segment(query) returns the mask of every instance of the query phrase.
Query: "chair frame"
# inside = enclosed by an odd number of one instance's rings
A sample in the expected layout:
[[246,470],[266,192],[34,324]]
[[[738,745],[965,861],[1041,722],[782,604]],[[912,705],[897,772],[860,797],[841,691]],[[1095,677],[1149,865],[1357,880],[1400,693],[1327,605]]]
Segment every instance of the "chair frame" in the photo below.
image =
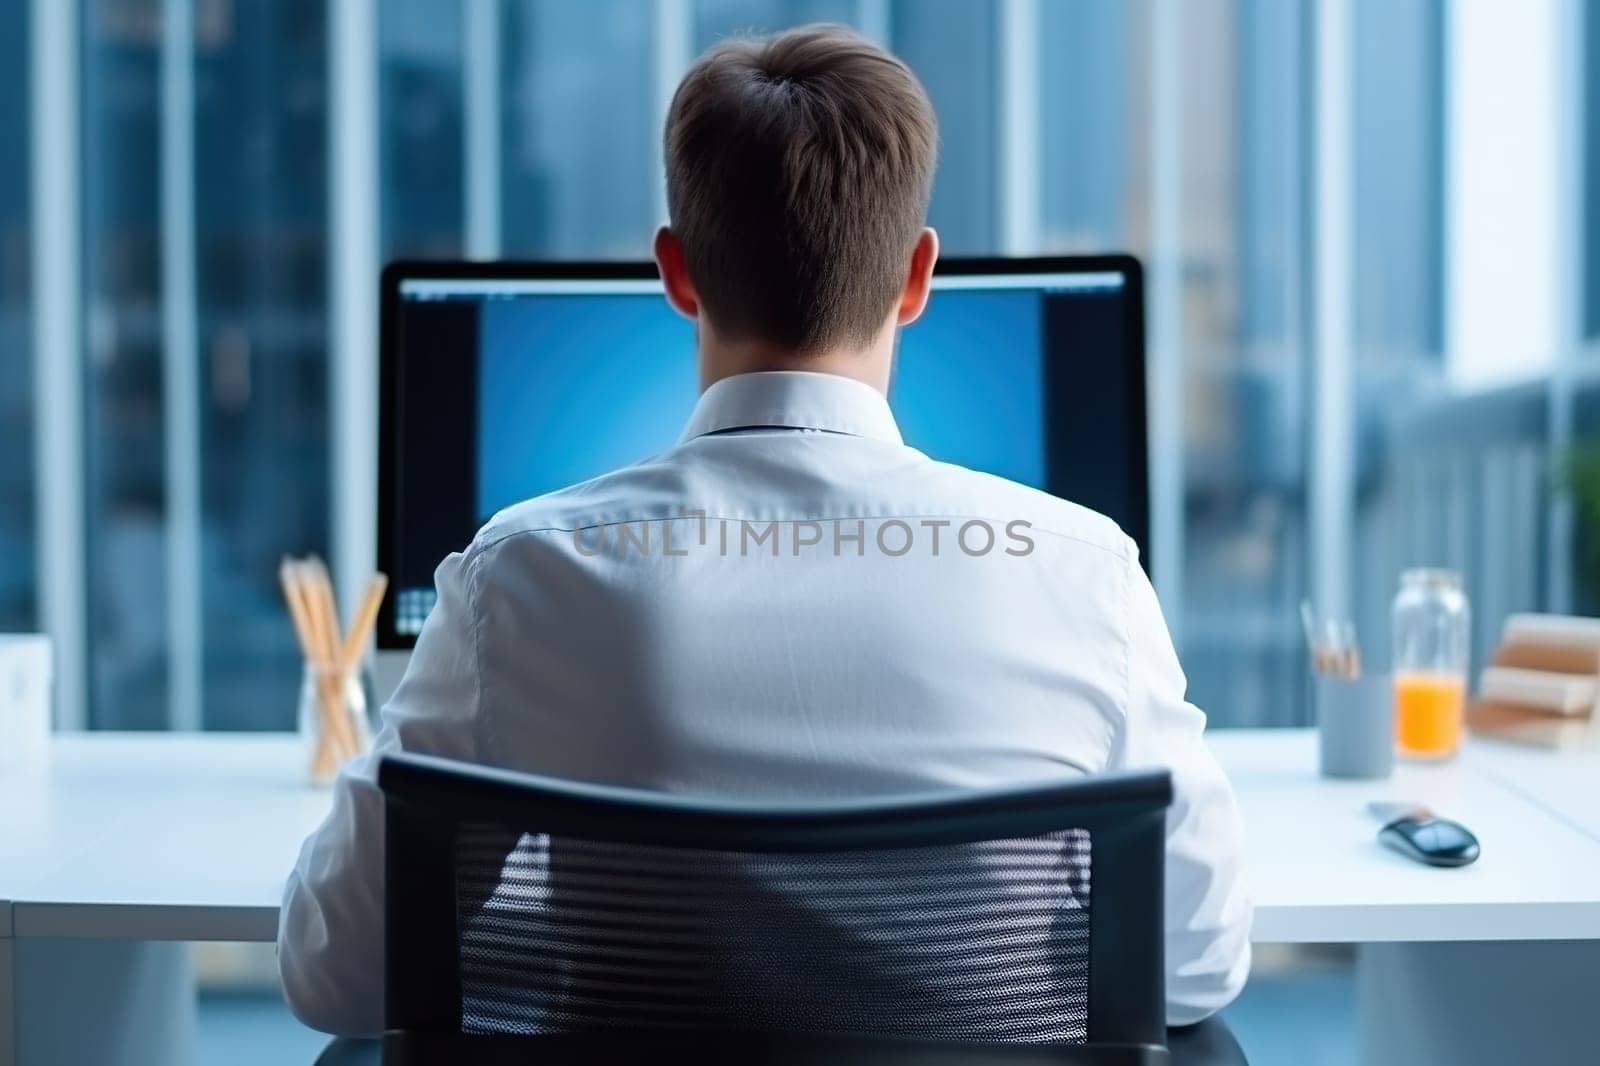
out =
[[[758,853],[806,853],[938,846],[1041,835],[1075,827],[1090,831],[1093,851],[1087,1034],[1086,1045],[980,1045],[984,1060],[1015,1062],[1165,1063],[1163,898],[1166,813],[1173,793],[1166,770],[1108,774],[1057,783],[972,792],[950,792],[800,806],[719,801],[558,780],[414,754],[385,754],[377,770],[385,800],[386,962],[384,1059],[390,1064],[524,1060],[536,1041],[543,1061],[595,1059],[589,1033],[496,1038],[463,1033],[455,868],[456,829],[466,821],[494,821],[527,831],[606,842]],[[870,1049],[871,1062],[937,1062],[980,1046],[855,1037],[842,1034],[650,1034],[653,1049],[691,1041],[699,1061],[719,1061],[707,1046],[736,1036],[743,1061],[784,1061],[815,1044],[824,1061],[856,1062],[843,1048]]]

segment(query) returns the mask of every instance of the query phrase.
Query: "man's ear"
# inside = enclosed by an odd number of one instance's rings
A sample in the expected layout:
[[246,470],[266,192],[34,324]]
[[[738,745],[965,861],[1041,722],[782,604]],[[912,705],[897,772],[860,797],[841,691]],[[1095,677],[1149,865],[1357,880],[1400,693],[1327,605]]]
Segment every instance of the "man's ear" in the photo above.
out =
[[896,326],[905,326],[915,321],[924,312],[931,290],[931,280],[939,252],[939,241],[936,230],[924,227],[913,249],[907,279],[897,308]]
[[687,270],[681,242],[668,226],[663,225],[657,230],[653,244],[654,257],[663,282],[668,303],[681,315],[691,320],[698,320],[700,310],[699,299]]

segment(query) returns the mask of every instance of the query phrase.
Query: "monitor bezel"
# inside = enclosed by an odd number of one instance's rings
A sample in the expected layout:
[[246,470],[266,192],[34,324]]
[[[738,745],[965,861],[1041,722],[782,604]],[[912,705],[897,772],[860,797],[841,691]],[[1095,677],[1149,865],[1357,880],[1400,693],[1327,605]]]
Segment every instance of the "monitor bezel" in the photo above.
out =
[[[390,262],[383,270],[380,283],[378,466],[376,529],[377,567],[388,574],[394,572],[395,537],[391,525],[399,461],[395,439],[397,406],[399,310],[402,284],[414,280],[495,281],[499,280],[568,281],[660,280],[653,261],[488,261],[404,259]],[[1026,257],[944,257],[937,262],[936,276],[955,276],[1117,273],[1124,279],[1125,395],[1131,398],[1126,445],[1131,467],[1144,471],[1144,492],[1135,492],[1130,513],[1121,524],[1138,547],[1145,569],[1149,571],[1149,480],[1147,418],[1145,310],[1142,264],[1136,257],[1124,254]],[[375,637],[379,651],[405,651],[415,647],[416,636],[396,633],[394,619],[397,588],[392,583],[380,606]]]

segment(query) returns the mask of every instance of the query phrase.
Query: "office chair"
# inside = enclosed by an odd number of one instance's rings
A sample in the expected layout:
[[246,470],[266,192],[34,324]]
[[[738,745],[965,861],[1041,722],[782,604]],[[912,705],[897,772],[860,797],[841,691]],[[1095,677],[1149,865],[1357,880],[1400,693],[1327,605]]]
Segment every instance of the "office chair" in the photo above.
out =
[[[630,1061],[811,1064],[993,1063],[1106,1065],[1244,1062],[1226,1027],[1215,1021],[1183,1033],[1169,1058],[1164,1025],[1162,879],[1170,778],[1164,771],[1114,775],[1034,787],[796,807],[711,801],[559,781],[421,756],[388,755],[377,773],[386,801],[386,1031],[381,1060],[389,1066]],[[375,1047],[335,1041],[320,1063],[372,1062]]]

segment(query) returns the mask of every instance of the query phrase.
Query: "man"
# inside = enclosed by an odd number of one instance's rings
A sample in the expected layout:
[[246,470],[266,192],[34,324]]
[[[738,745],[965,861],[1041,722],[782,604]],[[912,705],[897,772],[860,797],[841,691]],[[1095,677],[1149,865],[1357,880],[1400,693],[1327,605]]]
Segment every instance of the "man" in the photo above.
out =
[[[1238,880],[1239,829],[1229,787],[1202,740],[1204,715],[1184,701],[1185,680],[1132,543],[1109,519],[1026,487],[937,462],[903,445],[886,400],[897,331],[924,310],[939,242],[925,223],[936,152],[936,121],[924,91],[903,63],[845,30],[823,27],[719,45],[697,62],[673,97],[664,145],[671,225],[657,232],[654,250],[670,303],[696,326],[703,394],[679,442],[651,460],[505,510],[436,572],[438,597],[375,746],[638,788],[743,796],[815,798],[1005,785],[1150,765],[1171,768],[1177,797],[1169,816],[1167,930],[1169,1021],[1194,1023],[1233,999],[1247,973],[1250,910]],[[306,844],[286,891],[279,942],[283,984],[293,1010],[312,1027],[353,1035],[381,1030],[382,818],[371,756],[341,774],[330,816]]]

